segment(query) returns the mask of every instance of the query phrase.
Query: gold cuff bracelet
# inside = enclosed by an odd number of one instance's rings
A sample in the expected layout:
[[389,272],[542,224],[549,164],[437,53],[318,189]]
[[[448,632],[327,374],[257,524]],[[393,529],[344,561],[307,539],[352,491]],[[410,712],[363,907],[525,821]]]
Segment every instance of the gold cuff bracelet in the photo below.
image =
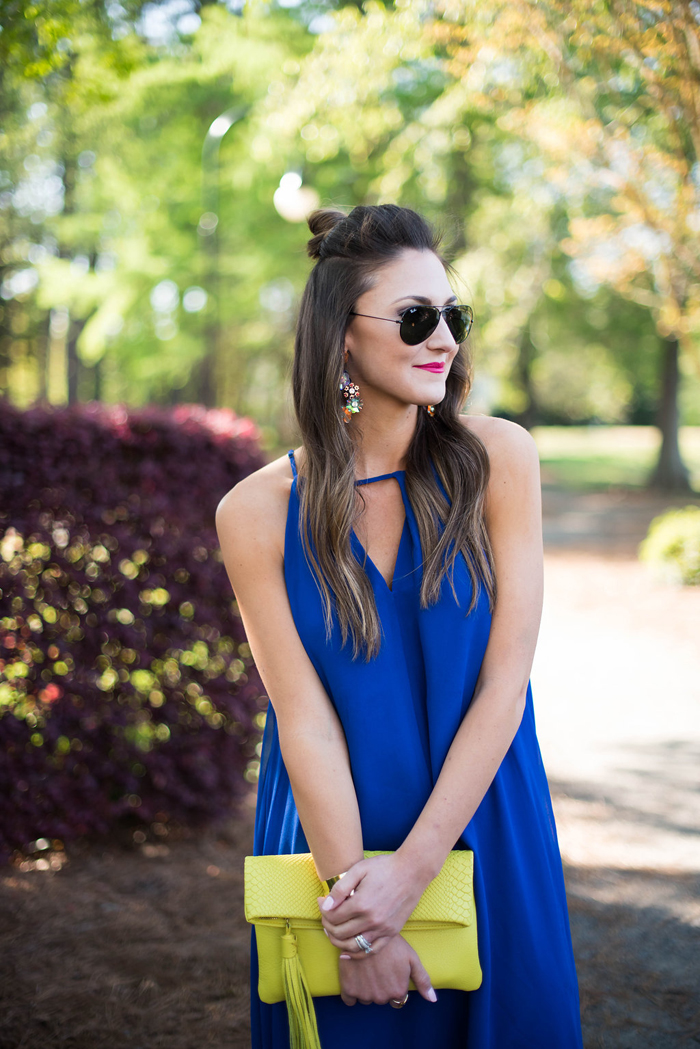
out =
[[343,872],[340,874],[323,880],[323,884],[326,888],[326,895],[330,894],[333,887],[347,872]]

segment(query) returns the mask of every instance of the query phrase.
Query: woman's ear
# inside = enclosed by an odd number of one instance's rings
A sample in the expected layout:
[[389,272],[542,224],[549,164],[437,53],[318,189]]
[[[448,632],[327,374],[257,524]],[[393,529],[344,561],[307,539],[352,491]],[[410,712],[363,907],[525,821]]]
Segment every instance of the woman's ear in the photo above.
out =
[[[351,329],[351,323],[346,328],[344,338],[344,342],[343,359],[346,364],[352,351],[353,341],[353,333]],[[351,318],[352,321],[355,318]]]

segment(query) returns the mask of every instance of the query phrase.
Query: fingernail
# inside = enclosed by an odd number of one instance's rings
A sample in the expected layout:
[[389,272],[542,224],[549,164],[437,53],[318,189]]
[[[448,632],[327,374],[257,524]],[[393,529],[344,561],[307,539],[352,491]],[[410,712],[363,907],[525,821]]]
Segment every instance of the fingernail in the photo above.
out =
[[351,956],[347,954],[342,954],[339,956],[341,960],[351,960]]
[[333,897],[329,895],[323,901],[320,906],[322,910],[327,911],[333,908],[335,904]]
[[432,1002],[436,1002],[437,1000],[437,996],[433,988],[431,987],[428,992],[427,995],[428,999]]
[[326,929],[324,928],[323,927],[323,931],[326,936],[328,936],[329,935]]

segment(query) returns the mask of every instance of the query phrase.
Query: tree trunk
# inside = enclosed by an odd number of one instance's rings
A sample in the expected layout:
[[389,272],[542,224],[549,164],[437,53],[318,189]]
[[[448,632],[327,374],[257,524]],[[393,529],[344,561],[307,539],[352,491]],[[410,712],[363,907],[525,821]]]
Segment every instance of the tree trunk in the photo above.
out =
[[217,406],[217,370],[221,333],[221,304],[220,297],[222,286],[219,276],[219,247],[217,231],[215,227],[208,236],[202,238],[206,258],[207,280],[206,287],[210,297],[210,311],[204,334],[205,354],[196,367],[196,377],[194,398],[209,409]]
[[537,354],[530,335],[530,324],[529,319],[521,333],[516,362],[514,378],[526,397],[525,405],[522,411],[518,413],[516,420],[519,424],[529,430],[536,424],[538,409],[532,376],[532,366]]
[[217,406],[216,371],[217,360],[215,351],[210,351],[201,360],[198,367],[198,391],[197,400],[203,405],[208,408],[213,408]]
[[662,443],[658,460],[652,475],[650,483],[652,487],[667,491],[691,491],[688,469],[682,459],[679,446],[679,419],[678,396],[680,381],[678,362],[679,354],[678,337],[670,336],[662,340],[661,396],[659,406],[657,424],[662,436]]
[[94,367],[94,397],[95,401],[101,401],[103,394],[103,385],[104,357],[96,360]]
[[36,399],[37,403],[44,405],[48,405],[47,373],[47,369],[49,353],[49,346],[51,338],[51,312],[48,308],[44,313],[43,324],[43,329],[37,341],[37,355],[36,353],[38,378],[37,389],[37,395]]
[[85,319],[77,319],[71,321],[67,337],[66,350],[68,404],[72,405],[78,403],[78,385],[80,362],[77,352],[77,341],[86,323]]

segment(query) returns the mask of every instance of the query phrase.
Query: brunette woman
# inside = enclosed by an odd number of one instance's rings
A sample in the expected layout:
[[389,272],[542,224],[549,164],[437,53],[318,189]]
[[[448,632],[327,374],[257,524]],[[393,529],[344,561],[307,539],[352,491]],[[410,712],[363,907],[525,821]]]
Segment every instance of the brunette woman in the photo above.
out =
[[[309,253],[316,261],[303,294],[296,338],[293,389],[302,445],[243,480],[223,499],[216,514],[220,542],[252,651],[270,699],[262,749],[254,845],[255,854],[312,852],[320,879],[330,880],[333,889],[320,902],[324,927],[337,949],[341,996],[314,999],[323,1049],[581,1049],[579,1005],[563,878],[550,797],[536,736],[529,678],[542,608],[542,548],[539,470],[535,443],[524,429],[500,419],[462,414],[471,383],[466,341],[473,313],[454,294],[437,238],[424,220],[410,209],[382,205],[312,213]],[[472,848],[482,984],[474,993],[431,988],[428,974],[400,930],[453,848]],[[253,936],[251,992],[253,1049],[288,1049],[286,1004],[265,1005],[257,998],[257,961]],[[392,850],[392,855],[364,859],[362,850]]]

